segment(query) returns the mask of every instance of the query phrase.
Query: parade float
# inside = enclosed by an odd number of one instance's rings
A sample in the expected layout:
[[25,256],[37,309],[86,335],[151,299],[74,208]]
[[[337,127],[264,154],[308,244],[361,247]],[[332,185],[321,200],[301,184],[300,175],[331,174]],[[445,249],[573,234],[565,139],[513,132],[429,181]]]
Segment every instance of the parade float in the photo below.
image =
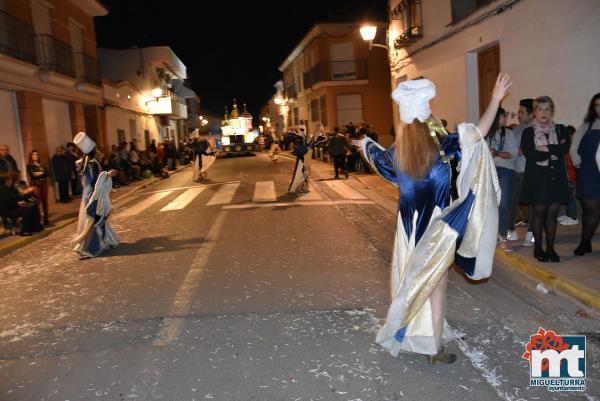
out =
[[229,115],[226,107],[224,118],[221,125],[222,136],[221,141],[221,152],[225,154],[238,154],[255,152],[257,147],[255,140],[259,134],[252,129],[252,115],[247,111],[245,103],[243,113],[239,113],[236,100],[234,99],[231,113]]

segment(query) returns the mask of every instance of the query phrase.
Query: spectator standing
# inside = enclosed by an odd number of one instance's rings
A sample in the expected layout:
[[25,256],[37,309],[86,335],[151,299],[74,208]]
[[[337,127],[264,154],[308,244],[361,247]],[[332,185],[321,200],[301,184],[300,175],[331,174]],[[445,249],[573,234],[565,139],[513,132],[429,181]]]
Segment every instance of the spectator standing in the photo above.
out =
[[280,145],[281,141],[278,135],[275,131],[276,130],[272,130],[270,136],[270,145],[269,156],[272,160],[274,163],[278,162],[278,156],[277,156],[281,151]]
[[340,131],[338,127],[334,127],[334,133],[329,141],[328,148],[331,155],[334,163],[335,179],[339,179],[339,169],[341,169],[347,180],[348,176],[348,172],[346,166],[346,162],[347,142],[346,138]]
[[59,200],[62,203],[68,203],[72,200],[69,195],[69,183],[71,171],[69,164],[69,160],[65,154],[64,147],[60,146],[57,147],[54,155],[51,160],[51,171],[54,182],[58,184]]
[[511,129],[506,127],[507,117],[506,112],[503,108],[499,108],[497,112],[487,137],[488,144],[493,158],[501,191],[501,200],[499,206],[499,225],[498,229],[500,238],[498,246],[508,252],[512,252],[514,250],[510,245],[507,238],[507,233],[509,224],[511,192],[512,188],[514,165],[519,149],[519,145]]
[[74,196],[78,196],[81,195],[79,175],[76,164],[77,161],[80,157],[76,150],[75,144],[71,142],[66,145],[67,151],[66,149],[65,155],[69,161],[70,177],[71,194]]
[[[577,204],[575,196],[576,178],[576,172],[569,154],[567,152],[566,158],[568,182],[569,186],[569,202],[564,208],[564,214],[559,216],[557,219],[561,225],[579,225]],[[566,128],[571,140],[576,130],[574,127],[569,125]]]
[[29,157],[29,161],[27,167],[27,173],[30,186],[33,187],[33,193],[41,205],[43,214],[43,224],[49,226],[48,188],[47,180],[48,176],[48,170],[41,164],[39,152],[32,150]]
[[591,240],[600,222],[600,105],[600,93],[596,93],[591,99],[584,122],[575,133],[570,151],[570,155],[574,165],[577,169],[576,196],[580,199],[583,211],[582,216],[582,231],[580,243],[574,251],[575,255],[581,256],[592,251]]
[[[570,143],[570,138],[564,126],[554,123],[553,119],[555,108],[553,100],[547,96],[540,96],[534,100],[534,117],[533,126],[522,131],[521,148],[526,159],[526,165],[521,199],[521,203],[534,205],[533,230],[535,240],[534,249],[534,257],[541,262],[559,262],[561,258],[555,253],[554,244],[557,226],[557,214],[561,203],[568,203],[569,195],[565,156],[569,149]],[[542,247],[543,232],[546,237],[546,252]]]
[[[510,241],[515,241],[519,239],[515,229],[517,222],[517,218],[519,210],[519,205],[523,184],[524,173],[526,165],[526,160],[520,147],[523,130],[532,126],[534,117],[533,108],[533,99],[530,98],[520,99],[517,117],[519,122],[518,126],[514,128],[514,133],[515,139],[519,145],[519,150],[514,164],[512,192],[510,209],[509,228],[507,236]],[[527,216],[522,219],[527,221],[528,227],[526,236],[522,244],[524,246],[533,246],[534,241],[533,232],[533,209],[530,204],[527,208]]]
[[17,164],[14,158],[10,154],[10,150],[8,145],[2,144],[0,147],[0,173],[18,172]]

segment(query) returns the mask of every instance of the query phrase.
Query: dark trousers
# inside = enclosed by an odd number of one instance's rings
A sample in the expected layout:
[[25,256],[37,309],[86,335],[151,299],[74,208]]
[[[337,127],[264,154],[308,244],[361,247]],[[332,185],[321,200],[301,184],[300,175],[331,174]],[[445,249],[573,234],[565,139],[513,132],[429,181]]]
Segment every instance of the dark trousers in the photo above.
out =
[[78,178],[74,178],[70,180],[71,192],[72,195],[80,195],[81,193],[80,189],[79,191],[79,185],[80,181]]
[[41,227],[40,222],[40,215],[37,203],[27,205],[7,212],[3,215],[15,221],[19,218],[22,218],[21,225],[21,232],[35,232],[40,231]]
[[58,181],[59,193],[59,200],[64,203],[68,202],[71,200],[69,194],[69,183],[68,179],[63,181]]
[[34,190],[34,194],[42,208],[44,216],[44,223],[47,224],[49,215],[48,200],[48,186],[46,180],[40,180],[37,184],[33,186]]
[[342,170],[342,172],[346,173],[346,169],[345,156],[343,155],[334,155],[333,157],[335,173],[335,177],[338,177],[340,167]]

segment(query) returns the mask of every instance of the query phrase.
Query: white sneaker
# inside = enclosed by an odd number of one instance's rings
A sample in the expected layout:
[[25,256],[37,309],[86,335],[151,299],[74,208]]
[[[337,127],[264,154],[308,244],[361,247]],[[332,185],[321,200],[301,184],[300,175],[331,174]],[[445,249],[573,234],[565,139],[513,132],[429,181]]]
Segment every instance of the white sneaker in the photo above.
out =
[[526,237],[521,245],[527,247],[532,247],[534,244],[535,240],[532,232],[527,232]]
[[557,217],[557,221],[560,222],[564,220],[569,218],[569,217],[565,215],[562,215]]
[[559,221],[559,224],[566,226],[575,225],[579,224],[579,220],[577,219],[573,219],[567,216],[565,216],[565,218]]
[[507,235],[507,240],[510,241],[515,241],[519,240],[519,238],[518,233],[514,230],[508,230]]

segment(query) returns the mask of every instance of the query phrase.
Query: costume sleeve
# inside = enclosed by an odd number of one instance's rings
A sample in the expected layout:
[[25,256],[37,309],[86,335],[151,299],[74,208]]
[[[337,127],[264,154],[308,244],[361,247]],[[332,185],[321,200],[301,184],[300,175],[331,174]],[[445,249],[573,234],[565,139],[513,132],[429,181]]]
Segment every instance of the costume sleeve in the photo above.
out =
[[394,155],[395,145],[392,146],[387,150],[370,138],[367,137],[360,141],[360,146],[363,156],[378,174],[387,181],[396,186],[398,186],[394,164]]

